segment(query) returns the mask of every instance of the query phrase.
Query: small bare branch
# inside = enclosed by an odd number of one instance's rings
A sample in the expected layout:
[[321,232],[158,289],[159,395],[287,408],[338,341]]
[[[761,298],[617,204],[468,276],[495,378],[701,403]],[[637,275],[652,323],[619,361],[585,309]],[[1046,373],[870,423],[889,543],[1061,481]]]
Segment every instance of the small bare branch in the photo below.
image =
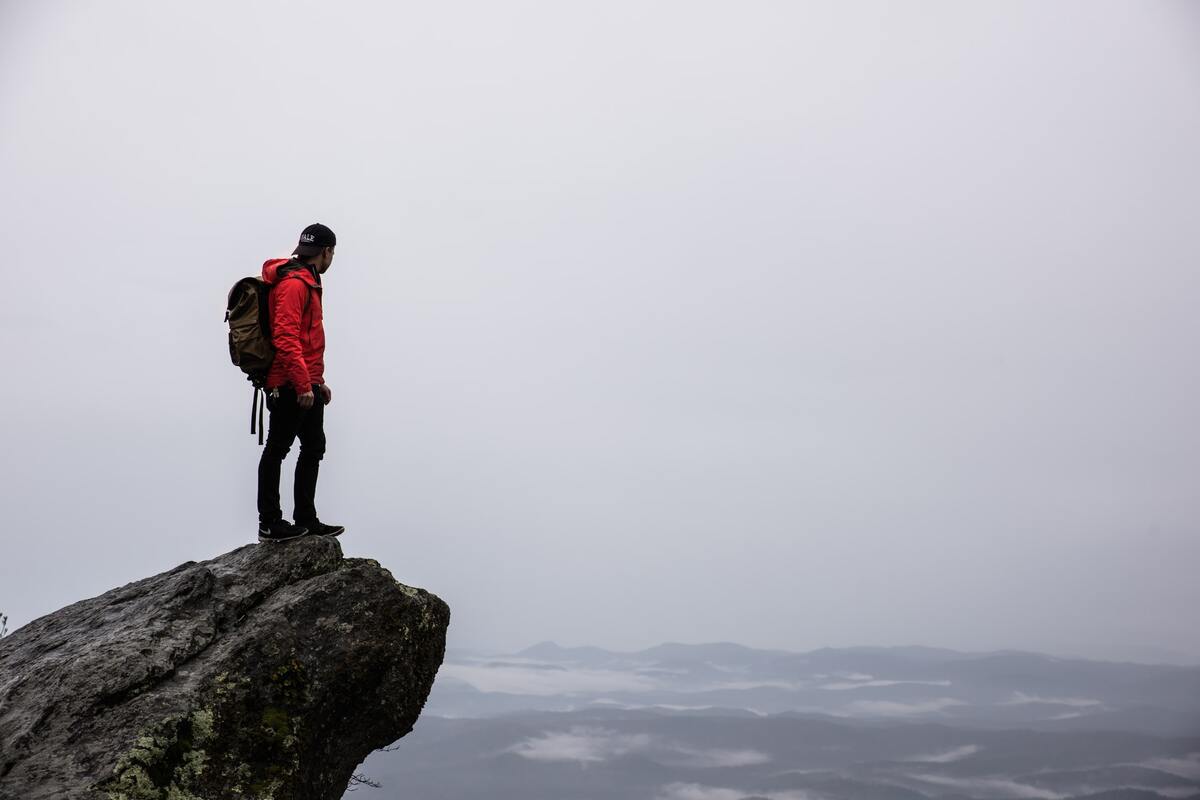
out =
[[351,777],[347,786],[347,791],[352,792],[364,786],[371,788],[380,788],[382,784],[377,781],[359,773],[355,773]]

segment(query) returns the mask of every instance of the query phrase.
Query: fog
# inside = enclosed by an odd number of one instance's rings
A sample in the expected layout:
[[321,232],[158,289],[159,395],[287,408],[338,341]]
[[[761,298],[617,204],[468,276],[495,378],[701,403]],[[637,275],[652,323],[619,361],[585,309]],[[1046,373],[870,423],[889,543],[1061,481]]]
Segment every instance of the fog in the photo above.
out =
[[1199,663],[1200,548],[1197,212],[1200,208],[1200,12],[1186,2],[831,3],[293,3],[11,2],[0,2],[0,196],[6,388],[0,421],[0,606],[12,627],[108,588],[254,541],[257,440],[249,435],[250,386],[229,360],[222,319],[227,288],[293,247],[302,227],[321,220],[339,235],[335,261],[324,279],[328,447],[316,498],[321,518],[348,526],[342,546],[443,597],[452,607],[451,646],[513,650],[543,639],[629,650],[669,640],[801,649],[862,644],[1021,649],[1102,658]]

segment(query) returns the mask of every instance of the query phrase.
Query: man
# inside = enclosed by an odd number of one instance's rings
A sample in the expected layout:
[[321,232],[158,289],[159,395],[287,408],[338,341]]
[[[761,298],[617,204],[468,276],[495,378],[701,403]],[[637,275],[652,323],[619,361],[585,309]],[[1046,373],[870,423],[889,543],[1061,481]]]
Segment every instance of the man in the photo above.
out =
[[[309,534],[337,537],[345,527],[322,523],[317,516],[314,500],[320,462],[324,455],[326,442],[323,426],[324,406],[331,402],[332,392],[324,382],[324,342],[321,275],[327,272],[333,260],[336,238],[329,227],[318,223],[305,228],[291,259],[270,259],[263,264],[262,280],[270,286],[269,314],[276,353],[266,380],[266,404],[270,413],[268,435],[258,468],[259,542],[281,542]],[[294,476],[294,525],[283,518],[280,505],[279,486],[282,461],[298,436],[301,443]]]

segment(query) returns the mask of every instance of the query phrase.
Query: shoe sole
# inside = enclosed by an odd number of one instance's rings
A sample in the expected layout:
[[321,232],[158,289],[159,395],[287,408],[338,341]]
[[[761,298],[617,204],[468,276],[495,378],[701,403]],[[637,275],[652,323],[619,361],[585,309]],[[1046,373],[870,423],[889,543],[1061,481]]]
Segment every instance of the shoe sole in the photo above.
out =
[[336,537],[342,534],[345,530],[345,526],[331,526],[333,530],[326,532],[321,532],[319,533],[312,529],[308,529],[308,535],[327,537]]
[[257,540],[261,543],[279,543],[294,540],[309,535],[307,530],[304,532],[293,536],[283,537],[265,537],[260,534]]

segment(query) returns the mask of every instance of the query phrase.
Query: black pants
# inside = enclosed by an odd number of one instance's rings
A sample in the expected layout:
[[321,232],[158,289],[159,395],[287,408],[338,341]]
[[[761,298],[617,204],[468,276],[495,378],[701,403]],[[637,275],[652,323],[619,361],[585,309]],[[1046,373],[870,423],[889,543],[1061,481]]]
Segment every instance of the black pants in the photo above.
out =
[[323,429],[323,414],[324,404],[319,385],[313,383],[314,405],[306,411],[299,408],[295,390],[289,385],[279,387],[277,399],[269,390],[266,396],[266,406],[270,413],[268,434],[258,468],[258,507],[260,523],[267,524],[282,519],[279,491],[281,464],[298,436],[301,443],[296,466],[294,486],[294,520],[301,524],[315,520],[317,516],[314,503],[319,466],[325,452],[326,441]]

